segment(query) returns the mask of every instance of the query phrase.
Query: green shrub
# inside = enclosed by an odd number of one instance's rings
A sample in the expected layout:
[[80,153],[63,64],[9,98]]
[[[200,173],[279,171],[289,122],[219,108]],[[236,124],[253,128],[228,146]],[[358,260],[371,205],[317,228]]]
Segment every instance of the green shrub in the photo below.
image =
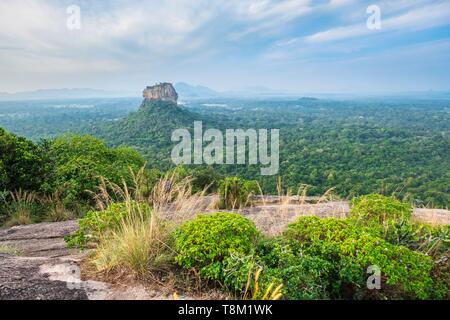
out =
[[414,227],[415,233],[417,237],[417,241],[410,246],[416,250],[427,254],[437,259],[441,258],[441,256],[447,255],[449,251],[450,237],[450,225],[440,226],[433,226],[425,224],[415,224]]
[[415,223],[414,226],[415,241],[409,244],[412,249],[432,257],[435,263],[432,273],[434,283],[431,289],[430,294],[432,298],[448,299],[450,294],[450,265],[448,261],[449,257],[450,231],[450,225],[440,226],[433,226],[425,224]]
[[359,226],[366,227],[368,231],[374,235],[379,236],[390,243],[401,245],[407,245],[415,240],[414,229],[411,221],[412,207],[410,204],[402,202],[396,199],[377,194],[371,194],[356,198],[351,201],[351,208],[349,213],[349,217],[355,225]]
[[249,198],[250,196],[259,192],[259,186],[257,182],[252,180],[248,181],[242,179],[238,177],[228,177],[219,182],[219,191],[220,201],[219,206],[223,209],[232,209],[244,207],[249,203]]
[[[325,219],[314,217],[302,217],[288,227],[284,234],[293,248],[308,255],[315,256],[330,262],[333,266],[337,285],[334,289],[335,294],[339,294],[344,286],[353,285],[353,295],[362,293],[359,288],[365,288],[366,270],[371,265],[377,265],[381,270],[382,274],[386,279],[386,286],[399,286],[403,292],[418,298],[428,298],[429,290],[433,283],[430,275],[433,265],[431,258],[425,255],[411,250],[403,246],[396,246],[389,243],[380,238],[368,233],[363,229],[353,226],[351,221],[333,218]],[[379,292],[386,294],[387,290]]]
[[295,254],[291,247],[281,239],[272,239],[260,241],[256,248],[255,252],[247,255],[243,254],[232,254],[223,261],[224,277],[224,284],[227,289],[233,292],[252,291],[254,283],[249,281],[256,272],[260,269],[259,284],[260,287],[268,287],[272,284],[283,284],[281,291],[284,298],[289,299],[325,299],[329,297],[327,291],[329,284],[328,270],[331,268],[330,263],[320,258],[306,255]]
[[412,209],[411,205],[405,203],[393,198],[377,194],[368,195],[355,198],[351,201],[351,208],[349,217],[355,220],[363,222],[368,221],[376,221],[382,224],[389,220],[399,221],[411,219]]
[[145,213],[150,215],[150,209],[147,205],[139,204],[133,201],[131,204],[121,203],[114,203],[107,207],[106,210],[100,211],[89,211],[83,218],[79,220],[79,230],[71,235],[64,237],[68,247],[76,247],[83,248],[89,243],[98,243],[101,237],[106,235],[108,231],[116,229],[128,213],[133,209],[128,206],[143,206]]
[[178,254],[176,258],[177,262],[184,268],[197,268],[202,276],[208,279],[223,280],[224,278],[223,262],[234,253],[246,255],[252,253],[259,234],[253,222],[237,214],[221,212],[209,215],[200,215],[194,219],[185,223],[176,230],[174,234],[175,244],[175,250]]
[[329,287],[329,277],[330,263],[318,257],[303,255],[301,256],[289,255],[280,259],[280,264],[278,268],[270,269],[268,273],[269,277],[274,277],[279,279],[284,284],[284,288],[282,289],[283,295],[285,298],[293,300],[308,300],[329,299],[329,295],[328,291]]
[[297,300],[328,299],[329,297],[330,276],[331,264],[327,261],[316,256],[310,256],[299,252],[295,253],[290,246],[282,241],[276,239],[263,242],[258,249],[258,255],[260,263],[264,265],[263,278],[265,282],[280,282],[284,285],[282,289],[283,296],[287,299]]
[[220,174],[213,167],[209,166],[207,167],[203,167],[195,168],[192,172],[193,182],[192,180],[193,188],[193,192],[201,192],[205,189],[211,193],[217,193],[218,189],[219,182],[221,178]]
[[432,272],[432,276],[434,281],[433,287],[430,290],[430,299],[441,299],[450,300],[450,264],[448,260],[448,255],[436,261],[435,265]]
[[249,277],[260,268],[263,266],[257,263],[256,256],[252,253],[248,254],[236,253],[232,252],[228,257],[224,259],[223,264],[223,283],[226,289],[232,292],[242,292],[245,288],[249,281]]

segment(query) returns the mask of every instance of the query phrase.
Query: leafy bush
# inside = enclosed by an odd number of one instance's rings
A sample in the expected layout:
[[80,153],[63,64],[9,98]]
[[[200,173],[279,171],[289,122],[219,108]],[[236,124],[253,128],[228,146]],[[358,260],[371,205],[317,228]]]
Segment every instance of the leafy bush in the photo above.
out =
[[[382,239],[368,233],[363,229],[353,226],[350,221],[333,218],[325,219],[314,217],[302,217],[288,227],[284,234],[293,248],[306,254],[318,257],[331,263],[333,267],[333,277],[336,277],[334,294],[339,295],[344,286],[353,285],[352,295],[361,294],[357,288],[365,288],[365,272],[370,265],[375,265],[380,268],[388,286],[399,286],[404,293],[411,294],[418,298],[428,298],[429,290],[433,283],[430,275],[433,265],[431,258],[423,254],[412,251],[403,246],[396,246],[388,243]],[[385,295],[387,291],[380,290]]]
[[220,212],[210,215],[200,215],[194,219],[185,223],[176,230],[174,234],[175,244],[175,250],[178,254],[176,258],[177,262],[184,268],[195,268],[200,271],[201,275],[208,279],[223,280],[224,276],[223,262],[233,254],[250,254],[254,249],[255,244],[259,234],[253,222],[237,214]]
[[435,226],[424,224],[415,224],[414,227],[415,233],[417,237],[417,241],[410,246],[416,250],[427,254],[437,259],[441,258],[449,253],[450,236],[450,225],[440,226]]
[[266,282],[280,282],[284,284],[282,291],[284,297],[288,299],[299,300],[324,299],[328,299],[329,295],[328,291],[330,284],[330,272],[332,265],[327,261],[315,256],[310,256],[299,252],[295,253],[290,246],[281,239],[274,239],[262,242],[258,249],[258,255],[260,263],[265,266],[263,276]]
[[376,236],[380,236],[387,241],[393,244],[406,245],[414,241],[414,229],[411,220],[412,208],[410,204],[402,202],[396,199],[377,194],[372,194],[356,198],[351,201],[351,207],[349,217],[354,224],[368,228],[367,230]]
[[232,252],[222,263],[223,267],[223,284],[226,289],[232,292],[242,292],[245,288],[248,283],[250,275],[257,270],[262,267],[257,261],[257,259],[254,253],[246,254]]
[[411,219],[412,209],[411,205],[405,203],[393,198],[377,194],[368,195],[355,198],[351,201],[351,208],[349,217],[359,222],[370,221],[376,221],[383,225],[387,221],[391,220],[398,221],[407,220]]
[[253,274],[249,273],[248,278],[247,284],[244,291],[243,296],[243,300],[278,300],[282,298],[283,294],[281,292],[282,287],[283,289],[283,284],[276,286],[274,282],[272,282],[266,285],[261,284],[260,277],[263,270],[262,268],[258,268]]
[[434,282],[433,286],[430,291],[430,298],[435,299],[441,299],[450,300],[450,264],[448,260],[448,250],[446,256],[436,261],[435,265],[432,271],[432,275]]
[[196,168],[192,171],[193,183],[193,192],[200,192],[207,188],[207,192],[215,193],[218,191],[218,187],[221,177],[217,171],[212,166],[202,167]]
[[242,179],[238,177],[228,177],[220,181],[219,187],[220,205],[219,203],[220,208],[232,209],[239,208],[246,206],[249,202],[249,198],[250,196],[259,192],[259,186],[257,182],[252,180],[248,181]]
[[[104,210],[102,211],[89,211],[83,218],[79,220],[79,230],[64,239],[69,247],[75,247],[84,248],[89,242],[98,243],[101,237],[106,235],[107,232],[118,228],[121,222],[133,207],[143,205],[133,202],[131,204],[123,203],[113,203]],[[145,205],[145,211],[150,212],[150,208]]]
[[[284,285],[280,289],[284,298],[289,299],[325,299],[329,297],[327,291],[329,282],[328,271],[331,267],[328,262],[317,257],[313,257],[305,255],[296,255],[288,244],[282,239],[261,240],[256,247],[255,253],[246,254],[233,253],[223,261],[224,279],[223,283],[226,289],[235,292],[262,292],[261,288],[269,288],[281,283]],[[253,281],[252,275],[258,272],[258,282]],[[257,282],[259,287],[254,288]]]

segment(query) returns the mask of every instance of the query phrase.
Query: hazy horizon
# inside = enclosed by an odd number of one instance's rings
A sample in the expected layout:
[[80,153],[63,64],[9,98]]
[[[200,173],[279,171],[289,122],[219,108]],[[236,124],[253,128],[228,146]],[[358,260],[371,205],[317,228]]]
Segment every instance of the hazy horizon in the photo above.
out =
[[[199,86],[213,91],[216,95],[202,95],[201,93],[196,95],[186,95],[178,90],[181,99],[198,98],[210,99],[219,98],[230,98],[287,97],[294,97],[299,98],[303,97],[339,99],[368,98],[408,97],[412,99],[421,98],[435,98],[450,99],[450,90],[399,91],[357,92],[319,92],[283,91],[265,87],[251,87],[234,90],[224,91],[220,91],[210,87],[201,85],[197,85],[184,82],[179,83],[174,83],[175,87],[180,84],[186,84],[194,89]],[[0,101],[9,101],[32,100],[36,99],[41,100],[67,99],[68,100],[74,99],[117,98],[140,98],[142,95],[142,90],[148,85],[152,85],[157,83],[148,83],[142,85],[140,88],[132,91],[109,90],[101,88],[47,88],[32,90],[12,92],[8,92],[0,91]]]
[[[262,87],[279,92],[297,94],[391,94],[413,92],[450,91],[450,2],[444,0],[376,1],[336,0],[311,1],[307,0],[243,0],[217,1],[169,0],[157,3],[151,2],[117,0],[106,3],[86,0],[2,0],[0,6],[0,91],[9,93],[47,89],[74,88],[88,88],[124,93],[140,93],[144,86],[160,82],[184,82],[208,87],[219,92],[248,91],[249,87]],[[369,28],[367,24],[374,17],[373,4],[380,10],[379,27]],[[79,19],[75,7],[80,9]]]

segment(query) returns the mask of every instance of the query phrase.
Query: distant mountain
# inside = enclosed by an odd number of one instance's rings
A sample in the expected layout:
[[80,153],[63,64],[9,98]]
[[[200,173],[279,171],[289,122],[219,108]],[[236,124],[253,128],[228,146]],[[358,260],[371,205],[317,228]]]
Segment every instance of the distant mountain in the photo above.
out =
[[198,85],[196,86],[191,85],[183,82],[180,82],[175,84],[175,88],[181,98],[206,98],[215,97],[219,95],[219,93],[207,87]]
[[0,100],[6,101],[17,100],[38,100],[61,99],[72,99],[95,98],[105,98],[122,97],[126,95],[115,92],[103,90],[99,90],[86,88],[74,88],[72,89],[65,88],[61,89],[45,89],[33,91],[29,91],[13,93],[0,93]]
[[276,92],[276,91],[268,87],[262,86],[247,86],[242,89],[242,92],[254,94],[265,94],[272,93]]
[[11,95],[10,93],[0,92],[0,100],[7,100]]
[[223,94],[224,96],[229,97],[242,97],[251,98],[272,97],[286,97],[293,96],[291,97],[299,96],[299,94],[292,92],[272,89],[268,87],[262,86],[247,86],[240,89],[232,91],[229,91]]

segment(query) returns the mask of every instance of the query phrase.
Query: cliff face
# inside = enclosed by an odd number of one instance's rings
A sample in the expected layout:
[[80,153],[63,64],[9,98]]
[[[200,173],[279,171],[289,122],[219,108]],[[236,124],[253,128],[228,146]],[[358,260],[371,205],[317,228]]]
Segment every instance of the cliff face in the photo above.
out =
[[149,86],[144,90],[143,95],[144,99],[148,101],[157,100],[168,101],[172,102],[177,103],[178,97],[178,95],[176,91],[171,83],[160,83],[153,86]]

